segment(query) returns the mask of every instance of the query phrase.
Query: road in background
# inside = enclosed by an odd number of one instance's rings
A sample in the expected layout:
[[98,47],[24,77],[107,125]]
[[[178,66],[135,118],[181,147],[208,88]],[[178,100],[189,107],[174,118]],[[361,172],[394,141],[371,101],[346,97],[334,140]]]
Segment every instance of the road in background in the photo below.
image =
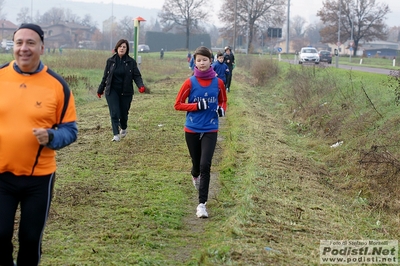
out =
[[366,72],[382,74],[389,75],[392,70],[388,69],[375,68],[369,67],[358,66],[350,65],[339,65],[339,68],[353,70]]
[[[351,70],[367,72],[371,73],[375,73],[389,75],[392,70],[390,69],[376,68],[372,67],[368,67],[352,65],[339,64],[339,68]],[[281,60],[292,64],[298,64],[298,62],[294,60],[284,59]],[[331,64],[321,63],[318,65],[324,65],[330,67],[335,67],[335,66]],[[313,64],[304,64],[303,62],[303,65],[315,65]]]

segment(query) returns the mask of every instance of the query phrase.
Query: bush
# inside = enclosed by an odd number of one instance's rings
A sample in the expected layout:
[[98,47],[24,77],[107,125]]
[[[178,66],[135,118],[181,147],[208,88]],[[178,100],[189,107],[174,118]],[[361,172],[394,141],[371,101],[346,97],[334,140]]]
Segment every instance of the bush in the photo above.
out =
[[254,59],[252,63],[251,62],[250,72],[251,76],[255,79],[254,82],[255,85],[258,86],[264,85],[269,80],[274,77],[278,75],[279,71],[279,66],[277,62],[273,60],[269,59]]

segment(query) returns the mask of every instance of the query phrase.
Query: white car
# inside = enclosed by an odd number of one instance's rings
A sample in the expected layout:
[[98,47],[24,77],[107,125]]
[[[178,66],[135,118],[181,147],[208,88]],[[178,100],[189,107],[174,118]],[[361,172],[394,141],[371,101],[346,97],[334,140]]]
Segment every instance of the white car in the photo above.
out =
[[312,63],[319,64],[320,60],[320,58],[317,49],[312,47],[303,47],[300,52],[299,55],[299,64],[306,63]]
[[14,44],[12,40],[3,40],[1,43],[2,48],[6,50],[7,50],[7,51],[12,49]]

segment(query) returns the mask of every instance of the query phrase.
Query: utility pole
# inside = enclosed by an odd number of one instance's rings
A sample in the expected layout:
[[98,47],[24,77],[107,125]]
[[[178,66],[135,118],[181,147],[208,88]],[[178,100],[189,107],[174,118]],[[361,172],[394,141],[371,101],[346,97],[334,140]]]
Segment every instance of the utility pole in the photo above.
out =
[[339,4],[338,21],[338,36],[337,47],[336,64],[336,68],[340,67],[339,66],[338,62],[339,58],[339,47],[341,43],[340,42],[340,32],[341,16],[341,0],[338,0]]
[[287,23],[286,40],[286,52],[288,55],[289,51],[289,38],[290,22],[290,0],[288,0],[287,15]]
[[353,47],[354,42],[353,39],[353,18],[350,18],[351,24],[351,33],[350,48],[350,62],[352,61]]
[[248,18],[247,25],[246,34],[247,36],[246,41],[247,39],[246,48],[246,56],[249,52],[249,40],[250,42],[249,36],[249,32],[250,28],[249,30],[250,18],[250,12],[248,12]]
[[113,48],[113,44],[112,46],[113,40],[113,2],[112,0],[111,7],[111,18],[110,33],[110,50],[114,49]]
[[234,33],[233,48],[234,53],[236,49],[237,29],[236,27],[237,23],[237,1],[239,0],[235,0],[235,4],[234,13],[235,11],[234,18]]

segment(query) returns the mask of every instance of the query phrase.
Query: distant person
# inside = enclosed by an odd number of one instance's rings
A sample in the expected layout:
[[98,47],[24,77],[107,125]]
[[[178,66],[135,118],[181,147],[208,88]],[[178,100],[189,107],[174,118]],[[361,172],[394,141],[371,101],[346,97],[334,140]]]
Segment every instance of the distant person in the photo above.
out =
[[97,91],[98,99],[105,93],[110,115],[113,135],[112,142],[118,142],[127,135],[127,126],[128,116],[134,92],[133,85],[133,81],[136,84],[140,93],[145,93],[145,88],[140,71],[135,60],[129,56],[129,42],[124,39],[120,39],[115,46],[113,55],[107,59],[106,65],[102,79]]
[[226,88],[229,93],[230,91],[231,83],[233,72],[233,70],[235,66],[235,58],[233,53],[232,52],[230,47],[226,45],[225,50],[224,59],[224,63],[228,66],[229,70],[229,75],[227,75]]
[[164,55],[164,49],[162,48],[160,52],[160,59],[163,59]]
[[196,216],[199,218],[208,218],[208,213],[206,209],[206,205],[208,198],[210,179],[210,175],[212,159],[216,145],[219,126],[219,117],[224,117],[227,104],[227,97],[225,87],[222,80],[217,78],[215,72],[211,66],[212,54],[210,50],[204,46],[200,46],[196,50],[193,57],[195,62],[194,75],[184,81],[176,98],[174,108],[177,110],[187,112],[185,125],[184,127],[186,143],[191,157],[192,166],[191,171],[191,177],[193,184],[198,191],[198,205],[196,209]]
[[226,84],[226,76],[229,75],[229,70],[228,66],[224,63],[224,56],[222,52],[218,52],[216,55],[216,59],[212,66],[217,75],[217,77],[221,79],[224,83],[225,86]]
[[40,26],[30,23],[20,25],[13,34],[14,48],[13,52],[15,60],[0,67],[0,100],[0,119],[1,123],[0,140],[0,266],[14,266],[12,241],[16,211],[20,205],[20,215],[18,233],[18,247],[16,265],[39,265],[42,251],[42,240],[52,198],[55,179],[56,164],[55,151],[73,143],[77,138],[78,129],[76,122],[77,118],[73,94],[64,80],[41,61],[41,56],[45,52],[44,43],[44,33]]
[[192,55],[190,51],[189,51],[187,55],[187,60],[190,70],[191,68],[191,62],[190,64],[192,57]]
[[194,57],[193,55],[189,63],[189,66],[192,71],[194,71],[195,65]]

